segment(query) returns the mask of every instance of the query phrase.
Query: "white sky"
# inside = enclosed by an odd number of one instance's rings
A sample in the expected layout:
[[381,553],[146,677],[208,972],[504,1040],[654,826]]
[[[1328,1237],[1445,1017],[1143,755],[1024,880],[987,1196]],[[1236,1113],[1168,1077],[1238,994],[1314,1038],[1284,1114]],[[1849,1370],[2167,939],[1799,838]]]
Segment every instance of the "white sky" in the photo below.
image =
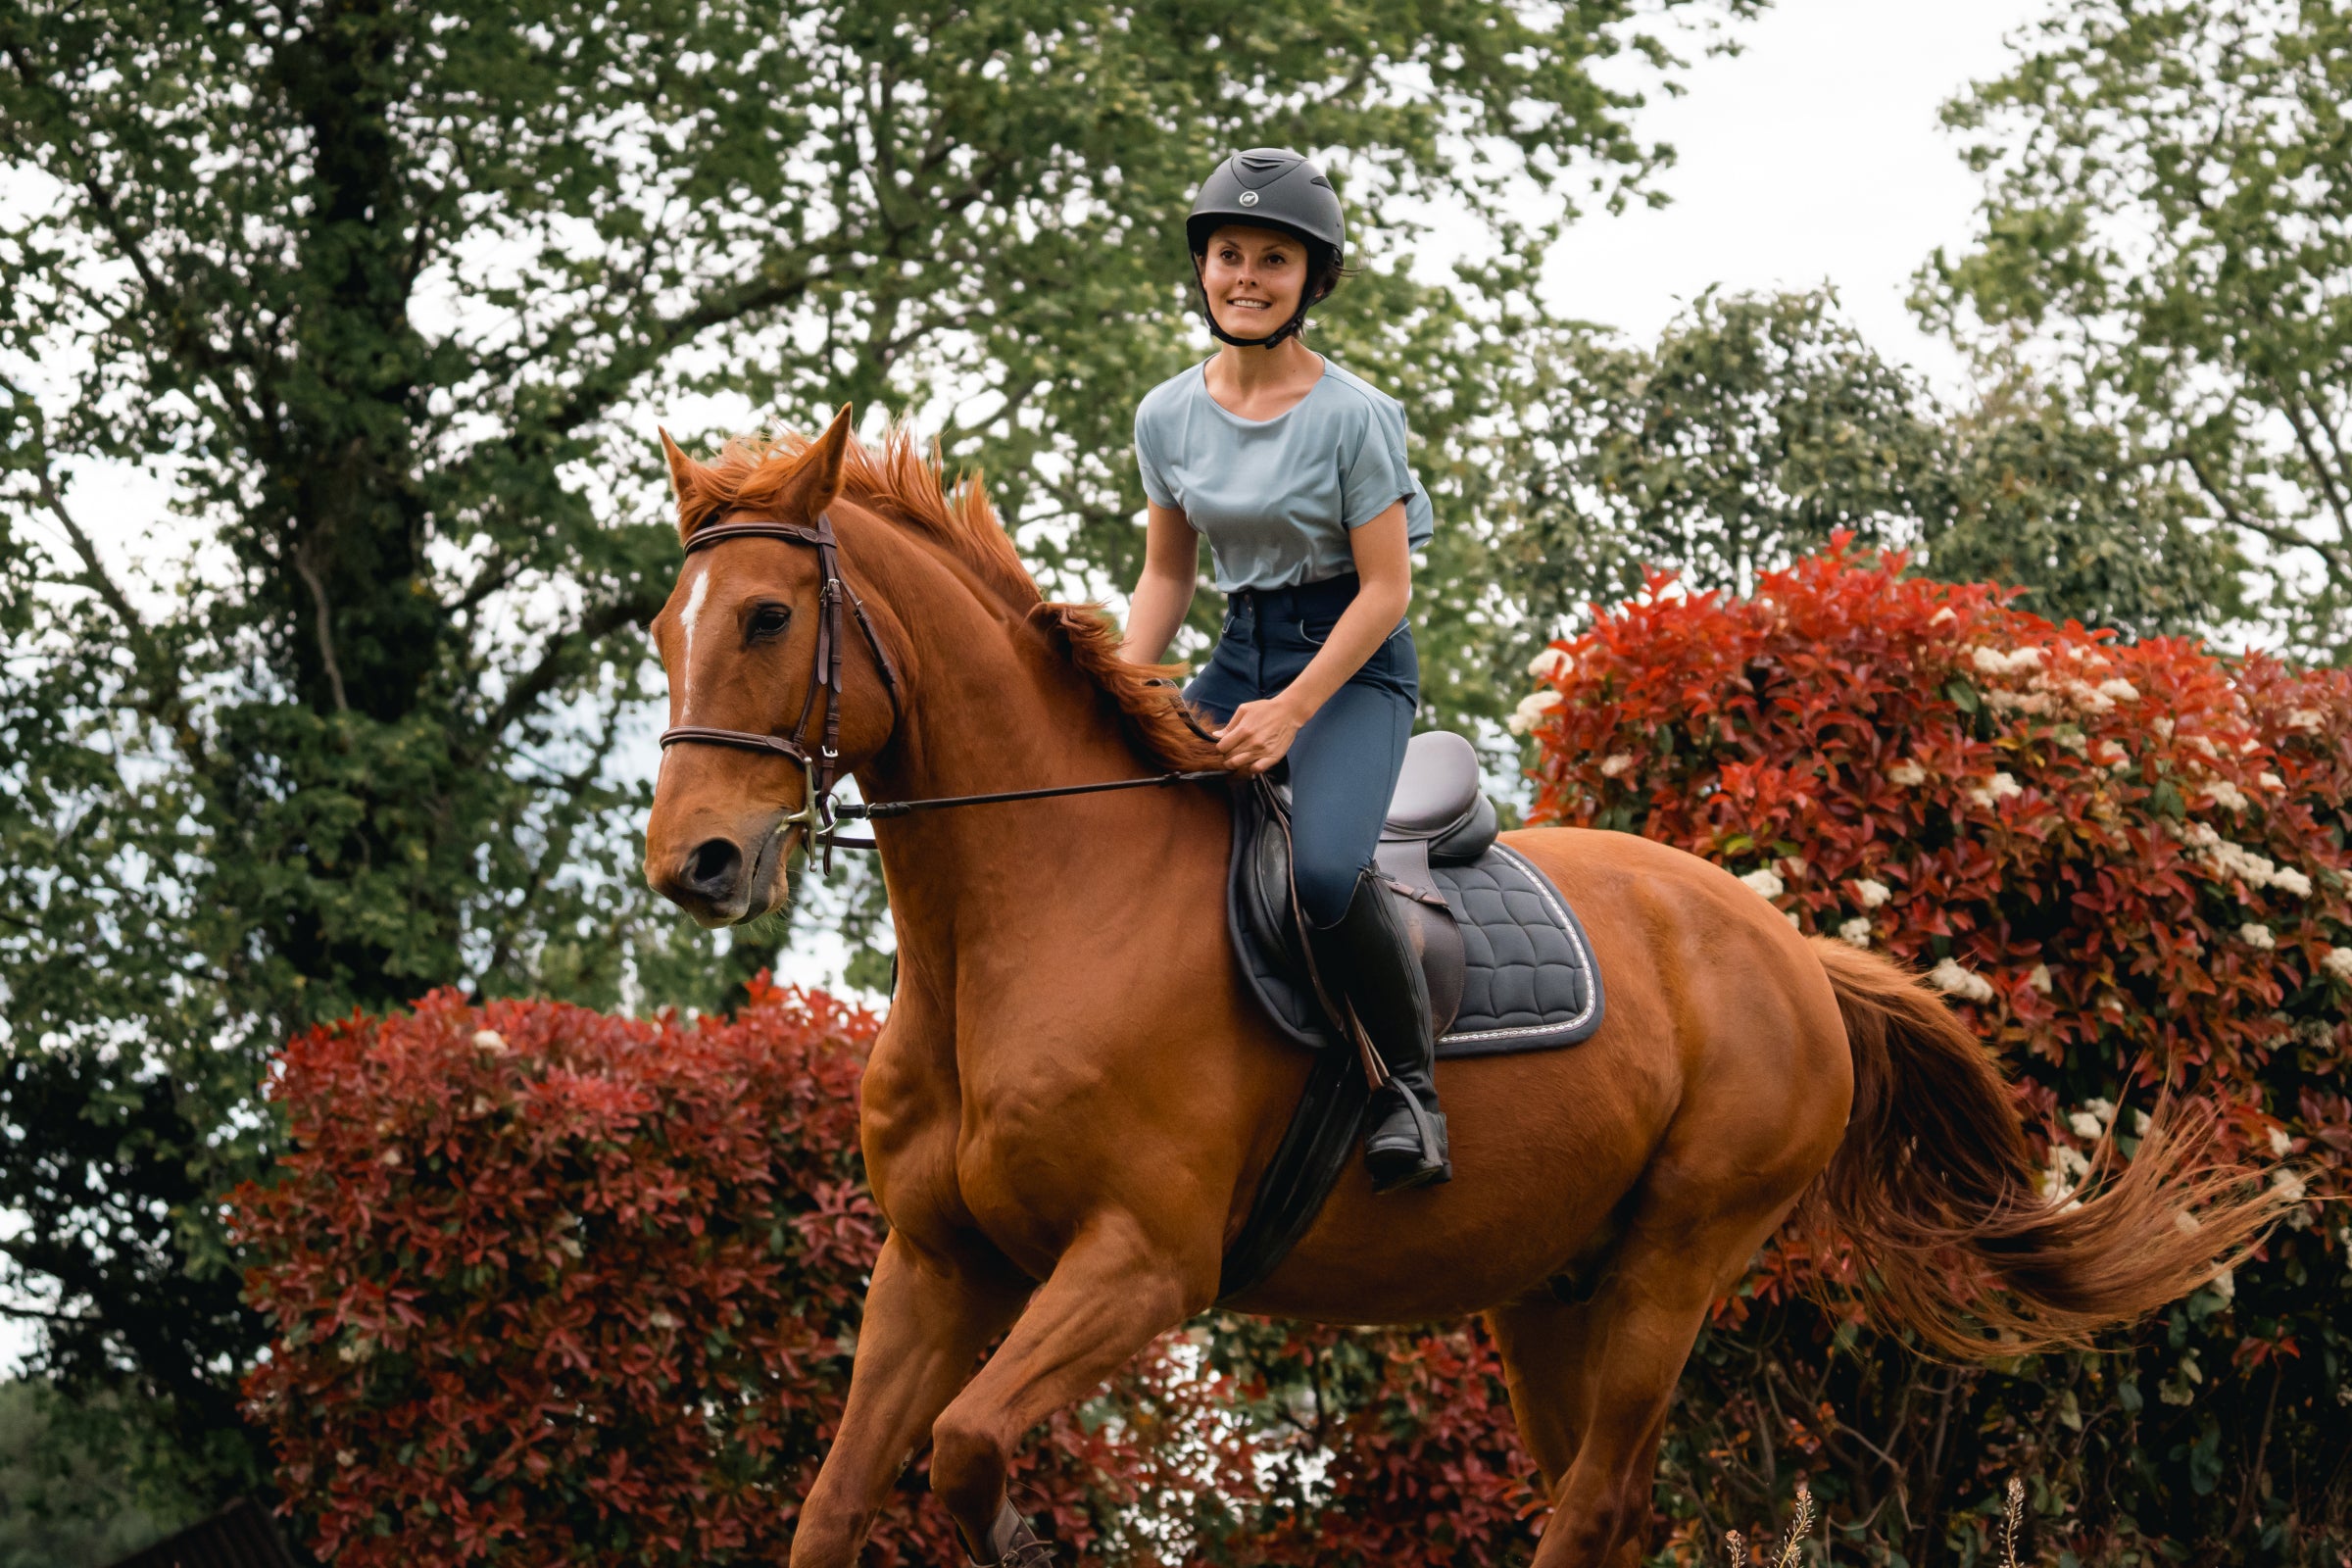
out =
[[[1911,274],[1935,247],[1965,241],[1979,188],[1936,122],[1938,106],[1969,81],[1998,74],[2007,59],[2004,35],[2042,11],[2047,0],[1784,0],[1741,33],[1746,46],[1739,56],[1698,61],[1683,74],[1688,96],[1654,101],[1637,122],[1640,133],[1674,145],[1680,160],[1661,179],[1673,206],[1586,219],[1552,254],[1544,272],[1548,301],[1557,311],[1650,337],[1710,283],[1745,291],[1834,284],[1852,319],[1883,355],[1918,366],[1947,392],[1959,386],[1958,360],[1917,330],[1903,305]],[[131,542],[164,515],[165,485],[128,472],[80,474],[75,499],[103,500],[116,538]],[[838,985],[844,956],[838,943],[802,942],[780,966],[782,979]],[[29,1324],[0,1317],[0,1376],[14,1370],[30,1342]]]
[[1711,283],[1741,291],[1832,285],[1868,341],[1889,358],[1917,365],[1948,392],[1961,382],[1958,358],[1918,330],[1904,305],[1912,274],[1937,245],[1957,247],[1967,239],[1980,187],[1936,119],[1941,105],[1969,82],[1998,75],[2009,59],[2004,37],[2049,8],[2050,0],[1785,0],[1745,30],[1742,53],[1696,62],[1683,75],[1690,91],[1680,99],[1655,99],[1637,124],[1641,132],[1676,147],[1679,162],[1661,179],[1673,205],[1580,222],[1549,257],[1544,272],[1547,302],[1557,311],[1649,337]]

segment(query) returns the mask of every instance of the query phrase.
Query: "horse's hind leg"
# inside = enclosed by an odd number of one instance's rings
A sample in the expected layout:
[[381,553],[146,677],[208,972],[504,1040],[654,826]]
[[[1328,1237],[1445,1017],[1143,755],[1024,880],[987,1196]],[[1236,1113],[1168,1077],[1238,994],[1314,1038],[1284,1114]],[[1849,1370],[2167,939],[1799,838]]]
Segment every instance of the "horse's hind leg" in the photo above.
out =
[[1778,1213],[1693,1224],[1687,1212],[1666,1213],[1652,1201],[1601,1267],[1602,1280],[1588,1303],[1563,1302],[1544,1293],[1491,1312],[1489,1320],[1505,1360],[1515,1417],[1556,1508],[1534,1557],[1535,1568],[1637,1568],[1650,1518],[1658,1447],[1676,1385],[1714,1298],[1740,1271],[1778,1219]]
[[1659,1339],[1658,1330],[1602,1314],[1602,1303],[1564,1303],[1544,1295],[1489,1312],[1487,1319],[1504,1358],[1515,1421],[1555,1509],[1534,1559],[1539,1568],[1638,1568],[1645,1533],[1665,1407],[1696,1326],[1672,1357],[1672,1370],[1647,1344],[1622,1360],[1614,1360],[1604,1347]]

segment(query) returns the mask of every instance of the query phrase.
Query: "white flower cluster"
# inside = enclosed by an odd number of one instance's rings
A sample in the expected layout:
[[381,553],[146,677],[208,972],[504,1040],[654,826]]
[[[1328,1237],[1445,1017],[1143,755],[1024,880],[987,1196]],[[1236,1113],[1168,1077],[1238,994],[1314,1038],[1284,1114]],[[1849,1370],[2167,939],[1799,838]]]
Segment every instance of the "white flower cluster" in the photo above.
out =
[[2070,1197],[2078,1183],[2089,1174],[2090,1166],[2088,1158],[2070,1145],[2053,1141],[2050,1152],[2050,1165],[2042,1180],[2043,1193],[2053,1200]]
[[1531,677],[1542,680],[1553,680],[1572,666],[1572,659],[1565,649],[1552,645],[1540,651],[1530,662],[1526,671]]
[[1882,906],[1887,903],[1890,897],[1890,891],[1886,884],[1870,878],[1856,879],[1853,885],[1857,899],[1863,909],[1873,909]]
[[2275,772],[2266,770],[2259,773],[2257,781],[2260,787],[2273,792],[2283,791],[2285,786],[2281,777]]
[[1768,866],[1746,873],[1738,879],[1766,899],[1778,897],[1785,889],[1785,885],[1779,873]]
[[1962,792],[1971,801],[1980,807],[1990,808],[2001,799],[2022,795],[2023,789],[2014,776],[2006,771],[1996,771],[1984,786],[1971,786]]
[[2298,898],[2307,897],[2313,889],[2309,875],[2293,867],[2281,867],[2269,858],[2224,839],[2209,823],[2191,822],[2180,827],[2168,822],[2166,829],[2190,849],[2192,860],[2217,878],[2235,877],[2254,889],[2273,887]]
[[1965,968],[1948,956],[1939,961],[1929,973],[1928,979],[1945,993],[1979,1003],[1990,1002],[1994,995],[1993,987],[1981,976]]
[[2290,711],[2285,720],[2286,728],[2309,732],[2321,729],[2324,724],[2324,714],[2318,710],[2298,709]]
[[2240,940],[2259,950],[2272,951],[2276,946],[2275,936],[2267,925],[2257,922],[2246,922],[2240,926],[2238,933]]
[[2337,979],[2352,984],[2352,948],[2336,948],[2330,950],[2321,960],[2322,967]]
[[1872,939],[1870,922],[1867,916],[1855,916],[1841,923],[1837,932],[1839,939],[1858,948],[1869,948]]
[[1635,760],[1631,753],[1618,753],[1606,757],[1599,765],[1598,770],[1603,777],[1612,778],[1622,777],[1633,769]]
[[2046,963],[2037,963],[2027,977],[2028,986],[2046,995],[2051,994],[2054,988],[2051,973]]
[[[1971,651],[1971,664],[1980,675],[1994,677],[2030,675],[2023,689],[1994,689],[1984,693],[1984,702],[1996,711],[2025,713],[2039,716],[2067,713],[2104,714],[2121,703],[2137,702],[2139,694],[2130,681],[2112,676],[2095,682],[2072,672],[2044,668],[2044,649],[2024,646],[2007,652],[1982,645]],[[2073,657],[2094,672],[2107,664],[2105,658],[2090,650],[2077,650],[2060,643],[2050,651],[2060,658]]]
[[1541,719],[1544,713],[1560,705],[1563,699],[1559,690],[1547,688],[1531,694],[1521,700],[1506,722],[1506,726],[1513,734],[1525,734]]
[[2006,653],[1988,646],[1979,646],[1972,651],[1972,663],[1980,673],[2000,675],[2040,669],[2042,663],[2042,651],[2036,647],[2021,647]]
[[1925,782],[1927,775],[1925,769],[1914,761],[1904,760],[1888,768],[1886,776],[1891,783],[1905,787],[1914,787]]
[[2102,1098],[2095,1098],[2084,1102],[2083,1108],[2068,1117],[2069,1128],[2076,1136],[2094,1142],[2103,1137],[2115,1114],[2115,1106],[2113,1102]]
[[2229,781],[2208,774],[2195,776],[2189,781],[2191,789],[2207,796],[2217,805],[2228,810],[2242,813],[2248,805],[2246,798],[2236,786]]

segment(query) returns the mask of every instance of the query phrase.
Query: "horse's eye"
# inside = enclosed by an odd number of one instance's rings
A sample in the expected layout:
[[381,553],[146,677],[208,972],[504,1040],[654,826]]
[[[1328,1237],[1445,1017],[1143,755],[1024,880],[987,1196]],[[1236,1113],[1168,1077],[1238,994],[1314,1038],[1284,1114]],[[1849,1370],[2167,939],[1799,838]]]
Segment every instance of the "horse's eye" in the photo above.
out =
[[791,612],[789,607],[780,604],[766,603],[759,606],[754,610],[749,628],[749,637],[754,640],[760,640],[780,635],[788,624]]

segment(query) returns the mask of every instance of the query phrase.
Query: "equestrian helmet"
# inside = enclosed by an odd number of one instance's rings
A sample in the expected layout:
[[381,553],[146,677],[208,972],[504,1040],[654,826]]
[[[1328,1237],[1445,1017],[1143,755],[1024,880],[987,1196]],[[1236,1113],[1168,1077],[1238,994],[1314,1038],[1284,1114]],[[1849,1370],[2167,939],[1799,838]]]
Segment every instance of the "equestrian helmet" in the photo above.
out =
[[1202,181],[1187,221],[1188,244],[1194,256],[1204,255],[1210,234],[1224,222],[1237,222],[1283,229],[1330,248],[1336,261],[1345,253],[1345,225],[1342,205],[1328,178],[1315,164],[1290,149],[1259,147],[1229,156]]

